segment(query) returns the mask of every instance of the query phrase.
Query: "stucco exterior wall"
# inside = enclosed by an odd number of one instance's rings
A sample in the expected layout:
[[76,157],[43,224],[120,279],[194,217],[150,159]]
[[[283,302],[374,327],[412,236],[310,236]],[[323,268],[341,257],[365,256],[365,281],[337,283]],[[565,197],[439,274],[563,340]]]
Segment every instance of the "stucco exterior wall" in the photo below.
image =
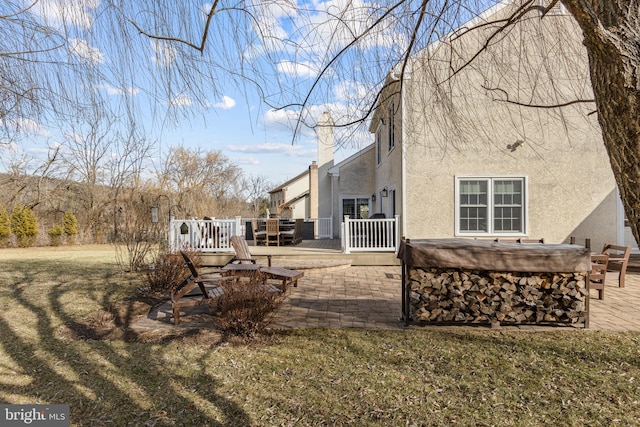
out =
[[[340,165],[339,172],[332,175],[333,195],[333,214],[334,236],[340,236],[340,225],[343,221],[342,212],[342,200],[345,198],[369,198],[374,193],[375,189],[373,178],[373,172],[375,169],[375,152],[371,146],[364,149],[356,156],[351,160]],[[370,212],[374,212],[371,205]]]
[[[374,155],[375,167],[374,182],[376,198],[374,213],[384,213],[389,219],[395,215],[402,215],[402,121],[403,111],[399,85],[390,84],[382,97],[385,101],[379,111],[378,129],[374,134]],[[394,137],[395,142],[390,149],[389,142],[391,121],[393,121]],[[386,190],[386,197],[383,196],[383,190]],[[390,112],[393,105],[394,111]]]
[[[567,242],[570,236],[591,238],[594,248],[606,241],[616,241],[616,205],[615,184],[601,137],[593,103],[578,103],[555,109],[537,108],[520,104],[540,106],[568,103],[575,100],[592,98],[585,52],[580,39],[581,32],[570,16],[548,16],[541,20],[534,14],[493,41],[490,47],[469,65],[465,65],[497,27],[488,26],[426,51],[415,58],[404,91],[404,127],[406,158],[406,236],[413,238],[456,237],[455,219],[456,215],[455,188],[456,176],[498,177],[503,176],[526,176],[527,190],[526,214],[527,222],[526,235],[553,243]],[[508,16],[509,5],[491,19]],[[455,77],[449,78],[451,69],[462,69]]]

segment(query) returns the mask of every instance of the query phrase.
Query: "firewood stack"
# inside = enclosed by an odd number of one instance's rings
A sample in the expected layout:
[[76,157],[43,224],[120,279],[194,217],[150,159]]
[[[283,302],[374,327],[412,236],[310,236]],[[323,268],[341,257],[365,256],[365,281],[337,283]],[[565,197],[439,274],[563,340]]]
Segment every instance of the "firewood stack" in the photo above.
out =
[[585,303],[588,296],[586,285],[586,273],[526,273],[500,272],[438,268],[412,268],[409,275],[411,294],[410,299],[413,319],[418,322],[441,323],[474,323],[527,324],[584,324],[586,313]]

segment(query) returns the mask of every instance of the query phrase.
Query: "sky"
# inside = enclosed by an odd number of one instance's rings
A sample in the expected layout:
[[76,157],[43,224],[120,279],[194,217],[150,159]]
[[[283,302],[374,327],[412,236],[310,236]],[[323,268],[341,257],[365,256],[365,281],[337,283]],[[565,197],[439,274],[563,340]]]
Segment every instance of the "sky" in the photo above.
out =
[[[40,55],[51,55],[52,64],[63,64],[68,75],[58,79],[64,87],[52,89],[84,100],[97,99],[113,108],[122,124],[130,111],[136,111],[135,121],[149,139],[155,141],[157,156],[164,154],[173,146],[220,151],[251,176],[264,176],[276,186],[302,172],[316,159],[316,137],[313,129],[299,124],[298,120],[312,126],[323,111],[328,111],[336,122],[344,124],[367,115],[384,80],[408,46],[407,34],[421,1],[402,2],[392,15],[376,0],[247,0],[244,4],[251,14],[234,10],[235,3],[222,0],[207,32],[206,11],[210,10],[211,3],[189,0],[173,3],[165,10],[150,5],[155,0],[123,1],[116,10],[102,0],[9,0],[0,9],[0,16],[29,17],[34,28],[44,26],[47,30],[34,37],[28,32],[32,26],[9,27],[7,20],[0,20],[0,30],[16,44],[9,46],[0,39],[0,49],[18,51],[37,50]],[[19,128],[23,138],[10,146],[12,157],[44,155],[52,146],[65,146],[69,138],[82,139],[89,129],[90,119],[72,129],[67,120],[20,117],[4,117],[4,126]],[[360,127],[339,128],[336,132],[335,162],[339,162],[373,142],[365,121]],[[417,39],[424,47],[442,35],[427,28]],[[429,2],[428,16],[447,17],[439,8],[450,3]],[[202,53],[176,39],[198,44],[203,33],[209,35]],[[53,68],[42,73],[46,79],[59,70]],[[2,160],[6,169],[8,149],[5,145]],[[86,75],[76,74],[86,66],[93,71]],[[121,27],[113,23],[124,16],[128,18]],[[130,49],[119,48],[121,40],[127,40]],[[144,33],[164,36],[159,38],[147,37]],[[38,39],[37,49],[29,44]],[[26,32],[21,40],[17,32]]]

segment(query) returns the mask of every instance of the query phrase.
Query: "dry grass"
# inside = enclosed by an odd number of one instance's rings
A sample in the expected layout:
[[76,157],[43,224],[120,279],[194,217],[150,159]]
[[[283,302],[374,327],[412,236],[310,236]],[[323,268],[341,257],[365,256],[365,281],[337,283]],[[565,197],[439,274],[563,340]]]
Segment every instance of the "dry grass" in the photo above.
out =
[[72,425],[102,426],[299,425],[475,425],[524,426],[640,425],[640,350],[638,334],[579,331],[540,333],[481,331],[438,331],[415,329],[395,331],[330,330],[319,329],[277,333],[252,343],[220,343],[203,332],[160,343],[137,340],[70,340],[61,333],[63,325],[76,324],[91,315],[110,323],[108,308],[118,304],[144,283],[142,276],[119,274],[111,247],[0,249],[0,401],[14,403],[70,403]]

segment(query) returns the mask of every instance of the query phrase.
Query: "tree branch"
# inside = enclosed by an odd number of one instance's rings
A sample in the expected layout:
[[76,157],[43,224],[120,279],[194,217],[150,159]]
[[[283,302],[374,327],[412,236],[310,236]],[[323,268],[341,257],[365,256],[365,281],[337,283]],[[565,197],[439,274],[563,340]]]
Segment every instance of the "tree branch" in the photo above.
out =
[[503,102],[519,106],[526,107],[544,109],[550,109],[559,108],[581,103],[594,103],[596,99],[578,99],[562,103],[550,105],[542,105],[538,104],[526,103],[510,100],[508,93],[504,90],[500,88],[489,88],[483,85],[481,87],[486,90],[492,92],[498,92],[504,95],[505,99],[493,98],[494,101]]

